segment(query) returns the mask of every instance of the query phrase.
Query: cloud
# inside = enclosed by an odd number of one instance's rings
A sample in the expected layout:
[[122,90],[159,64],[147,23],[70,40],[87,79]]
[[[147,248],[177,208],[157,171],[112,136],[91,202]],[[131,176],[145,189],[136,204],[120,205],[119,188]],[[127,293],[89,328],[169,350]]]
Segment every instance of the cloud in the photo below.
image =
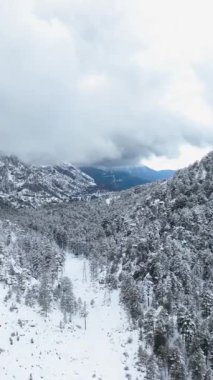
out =
[[82,93],[95,93],[99,92],[107,87],[108,83],[108,80],[106,76],[102,74],[98,74],[92,75],[93,74],[89,75],[88,75],[79,80],[78,87],[79,91]]
[[202,147],[213,146],[213,109],[211,99],[213,82],[206,77],[206,66],[213,64],[213,49],[211,38],[213,31],[211,16],[212,5],[210,0],[179,1],[135,0],[130,1],[124,0],[30,0],[6,1],[0,0],[0,137],[0,150],[19,155],[24,159],[49,160],[68,160],[75,163],[99,163],[112,165],[136,163],[140,160],[155,156],[177,157],[182,146],[186,144]]

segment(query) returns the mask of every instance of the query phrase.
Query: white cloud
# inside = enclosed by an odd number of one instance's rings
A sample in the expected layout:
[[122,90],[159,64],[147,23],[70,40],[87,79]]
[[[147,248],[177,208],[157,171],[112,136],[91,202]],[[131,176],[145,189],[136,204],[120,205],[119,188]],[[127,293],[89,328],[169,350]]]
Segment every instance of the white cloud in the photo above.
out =
[[71,34],[69,28],[56,18],[53,18],[49,20],[44,20],[40,19],[33,15],[32,15],[31,19],[27,20],[29,21],[29,27],[30,27],[35,38],[45,40],[46,43],[55,45],[59,42],[64,41],[69,41],[71,38]]
[[103,74],[90,74],[92,75],[88,75],[80,79],[79,84],[78,82],[78,87],[81,92],[91,93],[95,92],[96,93],[100,91],[105,89],[108,86],[109,82],[108,78]]
[[1,9],[0,18],[0,149],[27,157],[50,156],[54,159],[69,160],[73,162],[85,162],[106,161],[114,163],[128,163],[152,156],[178,157],[179,148],[185,144],[198,147],[213,146],[213,107],[209,99],[212,92],[212,82],[203,79],[206,65],[213,65],[213,46],[211,41],[213,32],[212,15],[213,6],[211,0],[131,0],[30,0],[6,1],[0,0]]
[[162,170],[166,168],[171,168],[169,169],[175,170],[186,167],[187,166],[201,159],[207,154],[208,154],[211,149],[212,148],[205,147],[207,148],[200,148],[191,146],[186,144],[187,145],[182,145],[180,149],[180,153],[178,158],[171,159],[167,159],[169,158],[164,156],[158,157],[150,157],[149,159],[141,161],[141,164],[148,166],[157,170]]
[[164,108],[178,113],[192,122],[205,126],[206,129],[208,126],[213,127],[213,109],[208,103],[205,98],[205,86],[199,79],[192,70],[188,70],[185,68],[181,74],[180,69],[177,75],[173,77],[170,84],[166,90],[164,95],[160,103]]

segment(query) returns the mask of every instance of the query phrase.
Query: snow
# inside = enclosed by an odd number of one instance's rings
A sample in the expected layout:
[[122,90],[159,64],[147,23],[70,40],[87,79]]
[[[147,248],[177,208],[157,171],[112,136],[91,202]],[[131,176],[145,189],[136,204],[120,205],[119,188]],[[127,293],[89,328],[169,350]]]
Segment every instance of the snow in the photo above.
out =
[[109,206],[111,202],[112,198],[107,198],[106,200],[106,204]]
[[207,175],[207,171],[203,168],[201,174],[201,176],[200,176],[202,180],[205,180]]
[[195,179],[198,180],[199,180],[199,179],[204,181],[206,179],[207,173],[206,169],[202,166],[204,165],[200,165],[199,171],[198,169],[195,174]]
[[0,165],[1,169],[0,178],[0,198],[7,201],[12,205],[16,207],[30,206],[34,207],[38,207],[44,204],[66,201],[69,201],[71,197],[82,195],[90,194],[92,188],[94,189],[93,193],[96,194],[96,185],[93,179],[72,165],[39,166],[29,165],[25,164],[17,159],[14,162],[14,159],[8,156],[4,156],[0,155]]
[[[91,379],[106,380],[143,379],[142,373],[137,372],[135,365],[137,359],[138,341],[138,332],[131,329],[125,312],[119,304],[119,295],[117,290],[110,292],[103,285],[95,283],[90,279],[88,261],[82,257],[77,257],[72,254],[67,254],[65,266],[63,275],[70,277],[72,281],[75,295],[87,302],[88,314],[86,331],[84,324],[84,320],[78,315],[74,317],[72,322],[62,326],[63,317],[60,311],[56,308],[45,318],[36,310],[21,304],[17,304],[18,310],[8,311],[13,301],[10,299],[7,304],[3,301],[7,291],[1,283],[0,287],[0,380],[29,380],[31,373],[33,380],[54,380],[87,380]],[[9,339],[14,332],[13,343],[11,346]],[[24,321],[22,328],[18,320]],[[91,300],[95,301],[91,305]],[[131,339],[131,343],[126,342]]]

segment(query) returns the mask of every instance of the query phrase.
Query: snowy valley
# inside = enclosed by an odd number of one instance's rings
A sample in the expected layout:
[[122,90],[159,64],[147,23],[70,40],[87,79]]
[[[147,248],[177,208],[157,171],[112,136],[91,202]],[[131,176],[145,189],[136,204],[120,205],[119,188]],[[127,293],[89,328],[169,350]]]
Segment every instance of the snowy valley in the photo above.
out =
[[47,205],[25,204],[20,208],[13,201],[0,203],[0,326],[0,380],[72,379],[81,380],[95,379],[102,380],[212,380],[213,358],[213,258],[213,152],[203,159],[186,169],[178,171],[172,179],[93,199],[89,197],[70,202],[51,202]]
[[136,368],[138,341],[138,333],[131,328],[126,314],[119,302],[119,295],[117,290],[109,291],[105,286],[91,280],[88,260],[84,258],[67,253],[63,275],[69,277],[73,284],[75,297],[87,303],[86,329],[85,325],[85,317],[78,313],[74,315],[71,322],[64,323],[63,314],[55,307],[46,317],[40,314],[38,308],[32,308],[21,303],[16,303],[12,297],[6,302],[4,301],[7,293],[6,288],[1,285],[0,292],[0,329],[1,333],[0,354],[0,380],[18,379],[35,380],[69,379],[78,380],[92,379],[103,380],[117,379],[117,380],[142,378]]
[[0,380],[213,380],[213,74],[213,0],[199,0],[0,0]]

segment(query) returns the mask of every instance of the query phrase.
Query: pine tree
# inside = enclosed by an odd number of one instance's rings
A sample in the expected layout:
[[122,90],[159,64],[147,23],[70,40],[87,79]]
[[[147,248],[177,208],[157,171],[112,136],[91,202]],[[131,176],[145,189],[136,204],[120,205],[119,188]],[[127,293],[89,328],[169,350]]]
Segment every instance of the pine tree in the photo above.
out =
[[210,315],[213,308],[213,295],[211,291],[205,289],[205,290],[202,295],[202,302],[201,304],[203,317],[206,318]]
[[145,380],[161,380],[161,378],[159,368],[156,362],[154,355],[152,355],[147,362],[146,367],[146,373]]
[[61,286],[60,290],[61,294],[60,305],[61,309],[64,314],[64,320],[66,321],[67,312],[69,315],[71,320],[71,317],[74,311],[75,303],[75,298],[73,292],[72,284],[70,279],[68,277],[64,277],[61,281]]
[[205,358],[202,350],[200,349],[202,348],[198,348],[192,355],[190,358],[189,368],[190,368],[192,375],[193,380],[203,380],[205,373],[206,366],[205,365]]
[[185,368],[185,364],[183,358],[179,349],[175,347],[169,349],[168,362],[169,368],[169,372],[171,380],[187,380],[186,372]]
[[44,273],[42,277],[40,286],[39,291],[39,298],[38,300],[42,310],[45,314],[46,316],[50,308],[52,298],[51,295],[51,291],[47,275]]
[[213,380],[213,373],[212,369],[208,369],[204,377],[204,380]]
[[88,313],[86,301],[85,301],[83,305],[83,308],[81,314],[82,318],[84,318],[84,325],[86,331],[87,328],[87,319]]
[[121,289],[120,298],[122,303],[123,303],[133,320],[138,319],[141,314],[141,295],[137,286],[133,279],[130,275],[126,275],[123,279],[123,280],[121,284]]
[[146,365],[146,363],[148,359],[148,355],[146,351],[144,350],[143,349],[141,345],[140,344],[138,351],[138,363],[140,367],[145,367]]

